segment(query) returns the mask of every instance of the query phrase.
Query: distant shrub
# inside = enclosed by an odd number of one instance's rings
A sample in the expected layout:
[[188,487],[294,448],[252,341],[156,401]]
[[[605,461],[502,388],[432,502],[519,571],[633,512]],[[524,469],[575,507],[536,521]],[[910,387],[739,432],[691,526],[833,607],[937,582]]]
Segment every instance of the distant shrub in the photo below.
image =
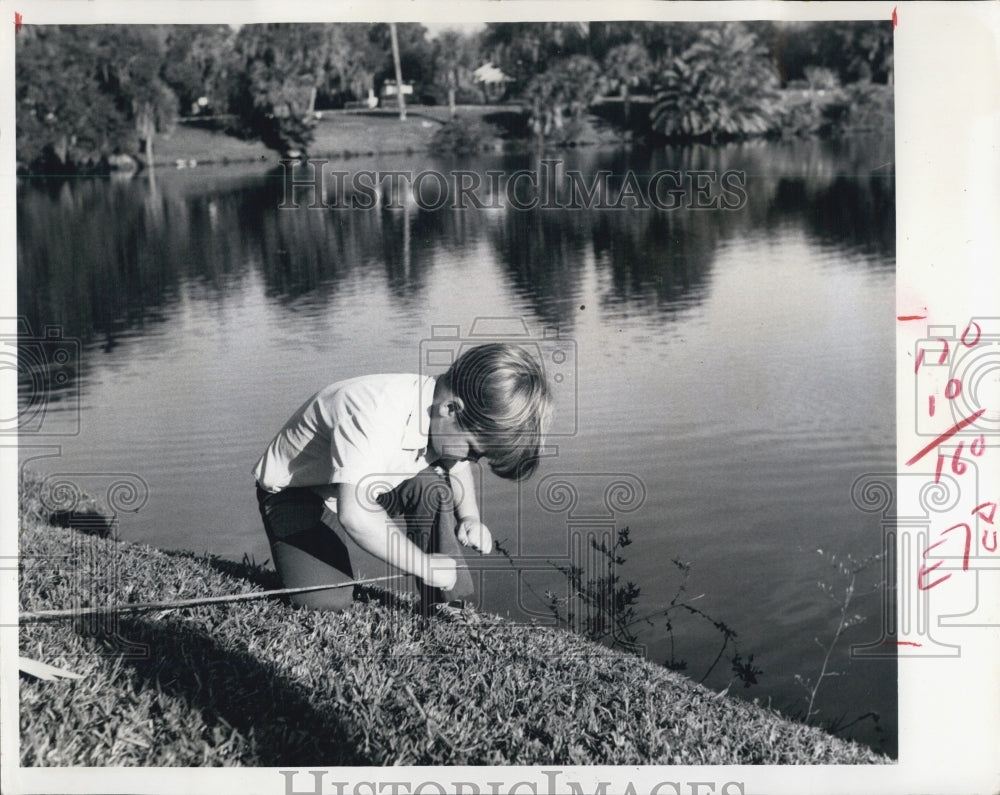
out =
[[893,86],[862,82],[827,89],[787,89],[781,93],[778,114],[778,125],[784,136],[805,135],[831,136],[854,132],[889,131],[893,130]]
[[842,129],[846,131],[888,131],[894,128],[894,86],[867,82],[859,82],[843,87],[847,105],[847,112]]
[[456,116],[441,126],[434,134],[430,143],[430,150],[436,154],[471,154],[479,152],[491,145],[492,141],[498,137],[497,131],[492,125],[488,124],[477,118],[460,117]]

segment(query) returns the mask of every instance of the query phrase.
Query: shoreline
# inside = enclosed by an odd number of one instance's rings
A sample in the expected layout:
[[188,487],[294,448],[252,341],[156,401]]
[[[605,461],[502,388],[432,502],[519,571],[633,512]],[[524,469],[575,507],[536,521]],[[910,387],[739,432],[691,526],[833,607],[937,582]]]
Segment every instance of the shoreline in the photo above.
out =
[[[428,621],[373,589],[344,613],[320,613],[269,600],[169,611],[114,620],[23,625],[20,629],[21,655],[83,675],[83,679],[44,681],[23,674],[20,679],[22,766],[92,765],[233,765],[262,766],[308,764],[411,765],[886,764],[895,761],[867,747],[787,719],[762,706],[713,692],[662,666],[605,648],[561,629],[513,624],[498,616],[470,611]],[[189,553],[174,553],[54,526],[38,498],[42,480],[27,477],[20,488],[21,611],[202,597],[273,588],[275,573],[245,561],[241,564]]]

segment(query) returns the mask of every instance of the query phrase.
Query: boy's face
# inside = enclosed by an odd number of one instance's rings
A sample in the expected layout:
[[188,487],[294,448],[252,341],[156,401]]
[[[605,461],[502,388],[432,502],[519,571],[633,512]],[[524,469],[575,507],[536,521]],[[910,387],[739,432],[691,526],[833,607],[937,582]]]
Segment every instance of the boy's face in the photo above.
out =
[[434,393],[434,401],[430,409],[428,441],[428,460],[442,459],[453,462],[465,460],[476,461],[483,457],[483,453],[472,433],[462,427],[459,417],[464,408],[463,401],[452,394],[451,390],[439,383]]

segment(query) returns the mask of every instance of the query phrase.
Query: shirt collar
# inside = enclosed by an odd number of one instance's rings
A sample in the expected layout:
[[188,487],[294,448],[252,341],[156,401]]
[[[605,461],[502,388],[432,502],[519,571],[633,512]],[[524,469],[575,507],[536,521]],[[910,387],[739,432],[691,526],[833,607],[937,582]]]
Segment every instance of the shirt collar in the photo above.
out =
[[413,407],[407,422],[401,445],[402,449],[411,450],[418,450],[425,449],[428,444],[429,422],[429,412],[433,402],[436,378],[428,376],[417,376],[414,385]]

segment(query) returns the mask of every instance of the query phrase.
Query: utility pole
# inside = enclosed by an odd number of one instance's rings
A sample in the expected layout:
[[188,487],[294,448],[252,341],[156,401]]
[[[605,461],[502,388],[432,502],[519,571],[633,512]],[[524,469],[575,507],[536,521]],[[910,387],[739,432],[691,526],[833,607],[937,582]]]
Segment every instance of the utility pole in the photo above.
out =
[[406,121],[406,110],[403,89],[400,57],[396,25],[393,21],[390,25],[391,42],[395,68],[396,90],[398,100],[399,114],[400,121]]

